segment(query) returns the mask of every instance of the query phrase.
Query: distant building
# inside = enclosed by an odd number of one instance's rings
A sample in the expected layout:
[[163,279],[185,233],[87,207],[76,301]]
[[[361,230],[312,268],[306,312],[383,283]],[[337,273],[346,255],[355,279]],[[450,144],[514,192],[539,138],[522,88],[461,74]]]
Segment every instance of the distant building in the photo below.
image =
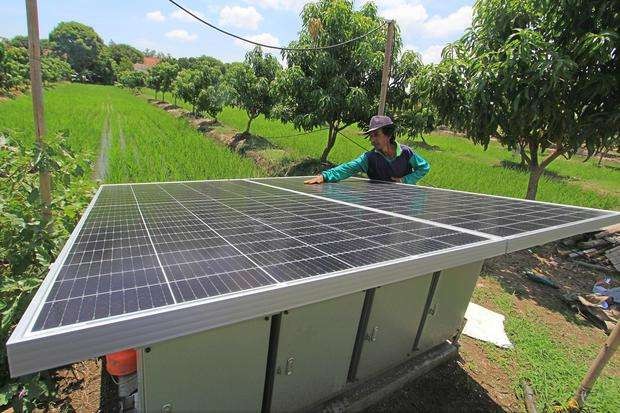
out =
[[156,57],[144,57],[142,63],[135,63],[133,66],[134,70],[137,71],[141,72],[145,72],[152,67],[158,63],[159,63],[161,59]]

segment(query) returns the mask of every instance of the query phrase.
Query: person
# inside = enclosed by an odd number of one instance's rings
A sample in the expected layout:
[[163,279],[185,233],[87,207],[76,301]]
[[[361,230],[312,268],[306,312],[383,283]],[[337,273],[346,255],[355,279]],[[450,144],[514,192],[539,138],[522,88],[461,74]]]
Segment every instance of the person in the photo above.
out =
[[395,125],[388,116],[373,116],[370,121],[369,129],[363,133],[370,137],[374,150],[366,152],[357,158],[348,162],[327,170],[303,183],[307,184],[321,184],[325,182],[338,182],[360,172],[366,173],[369,178],[375,180],[400,182],[407,184],[415,184],[430,171],[430,166],[427,161],[407,146],[399,144],[395,139]]

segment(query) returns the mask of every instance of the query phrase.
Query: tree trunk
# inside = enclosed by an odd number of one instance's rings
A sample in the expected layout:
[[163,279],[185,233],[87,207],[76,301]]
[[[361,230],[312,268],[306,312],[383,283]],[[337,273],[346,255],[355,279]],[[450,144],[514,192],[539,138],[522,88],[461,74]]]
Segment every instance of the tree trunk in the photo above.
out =
[[162,90],[162,100],[165,100],[165,91]]
[[539,163],[538,153],[539,145],[537,141],[531,141],[529,144],[530,155],[529,153],[529,166],[530,174],[526,196],[526,199],[535,200],[536,198],[539,181],[546,167],[554,160],[565,152],[565,148],[558,144],[556,144],[556,150]]
[[524,169],[525,168],[528,166],[528,159],[527,155],[525,151],[525,145],[520,143],[519,144],[519,149],[521,160],[521,165]]
[[326,163],[327,161],[328,156],[335,143],[336,137],[337,132],[338,130],[334,123],[330,123],[329,126],[329,130],[327,146],[325,148],[322,154],[320,159],[321,163]]
[[606,153],[606,151],[601,151],[601,152],[597,166],[600,167],[602,166],[602,162],[603,158]]
[[248,117],[248,120],[244,134],[249,134],[250,130],[251,124],[253,120],[256,116],[252,116],[251,114],[247,113]]
[[[541,176],[543,171],[540,167],[538,159],[538,152],[539,146],[537,141],[533,140],[529,142],[529,148],[530,152],[529,157],[529,167],[530,175],[525,199],[533,200],[536,198],[539,180]],[[522,159],[525,152],[524,145],[520,147],[524,150],[522,150]]]
[[531,200],[535,200],[537,193],[539,181],[544,169],[540,167],[534,169],[530,168],[530,174],[527,191],[525,198]]

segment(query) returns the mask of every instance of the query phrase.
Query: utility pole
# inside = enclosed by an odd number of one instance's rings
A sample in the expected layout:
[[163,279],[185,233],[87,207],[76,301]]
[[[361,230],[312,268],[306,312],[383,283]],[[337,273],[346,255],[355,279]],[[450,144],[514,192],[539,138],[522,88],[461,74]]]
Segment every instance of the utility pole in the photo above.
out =
[[609,360],[613,355],[617,349],[620,343],[620,322],[617,322],[597,357],[590,367],[586,375],[580,384],[573,397],[569,403],[569,407],[576,410],[581,410],[581,409],[585,403],[585,400],[594,383]]
[[[34,122],[35,128],[37,146],[40,151],[45,150],[43,138],[45,132],[42,84],[40,39],[39,39],[38,16],[37,4],[36,0],[26,0],[28,36],[31,90],[33,105]],[[40,179],[39,188],[42,204],[42,218],[45,223],[49,222],[51,218],[51,177],[44,164],[39,166],[39,177]]]
[[393,19],[388,22],[387,39],[385,51],[385,56],[382,75],[382,79],[378,115],[384,115],[386,102],[387,92],[389,81],[390,74],[392,63],[392,57],[394,45],[395,27],[395,23]]

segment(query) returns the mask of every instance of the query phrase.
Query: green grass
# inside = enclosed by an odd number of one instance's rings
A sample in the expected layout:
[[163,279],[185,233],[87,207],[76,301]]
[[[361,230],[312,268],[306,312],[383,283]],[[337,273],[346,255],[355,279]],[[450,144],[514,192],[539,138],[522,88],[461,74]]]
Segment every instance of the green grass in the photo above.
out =
[[[95,155],[99,148],[102,127],[105,116],[105,101],[99,92],[105,90],[108,94],[107,88],[74,84],[59,84],[50,89],[45,90],[44,97],[44,117],[48,135],[63,131],[67,134],[70,146],[77,152],[83,153],[85,150]],[[17,99],[0,103],[0,129],[12,129],[20,135],[24,143],[34,143],[34,129],[32,103],[30,95],[24,95]]]
[[[66,129],[70,146],[78,152],[88,151],[94,154],[99,152],[102,133],[107,118],[111,129],[107,171],[104,181],[112,183],[227,178],[257,176],[262,173],[252,161],[233,153],[197,132],[184,120],[171,117],[161,110],[134,96],[128,91],[114,87],[93,85],[63,84],[45,92],[46,121],[49,134]],[[30,96],[23,96],[18,99],[0,104],[0,128],[11,128],[21,134],[25,142],[33,142],[33,126]]]
[[[525,379],[532,384],[540,411],[550,411],[553,405],[563,405],[570,398],[599,352],[601,347],[583,344],[570,338],[572,336],[550,329],[535,311],[520,312],[516,310],[517,297],[503,290],[492,277],[486,276],[491,288],[475,288],[472,301],[490,307],[506,316],[505,329],[515,347],[511,350],[503,350],[489,344],[484,346],[488,358],[502,369],[510,377],[512,386],[516,394],[522,396],[521,384]],[[605,412],[615,412],[620,411],[619,391],[620,387],[620,377],[617,373],[620,366],[617,358],[611,360],[595,384],[587,400],[586,411]]]

